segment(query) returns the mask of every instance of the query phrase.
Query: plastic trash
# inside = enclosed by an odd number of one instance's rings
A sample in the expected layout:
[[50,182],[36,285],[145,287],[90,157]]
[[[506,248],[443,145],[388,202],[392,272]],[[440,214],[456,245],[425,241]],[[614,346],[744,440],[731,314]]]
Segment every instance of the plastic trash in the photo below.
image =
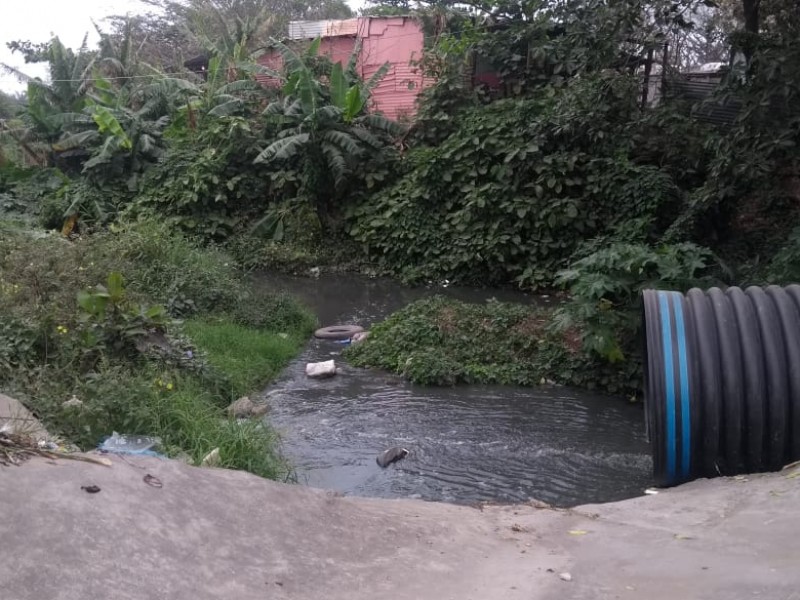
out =
[[328,361],[313,363],[308,363],[306,366],[306,376],[313,378],[325,378],[334,376],[336,372],[335,360],[330,360]]
[[161,445],[161,440],[156,437],[126,434],[119,434],[115,431],[111,436],[105,439],[98,449],[105,452],[120,454],[132,454],[136,455],[163,456],[155,450]]

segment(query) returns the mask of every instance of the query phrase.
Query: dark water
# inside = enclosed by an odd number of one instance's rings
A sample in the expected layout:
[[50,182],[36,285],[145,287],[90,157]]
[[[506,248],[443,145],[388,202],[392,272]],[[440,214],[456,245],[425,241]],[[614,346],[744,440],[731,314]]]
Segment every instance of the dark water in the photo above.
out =
[[[354,369],[339,359],[341,344],[315,339],[267,392],[272,406],[271,421],[283,437],[285,452],[295,465],[301,482],[354,495],[380,497],[410,497],[461,503],[481,501],[516,502],[534,498],[562,506],[618,500],[638,495],[650,484],[651,461],[644,433],[642,408],[617,398],[600,397],[561,387],[525,388],[491,386],[432,388],[413,386],[384,372]],[[345,323],[369,326],[406,304],[434,291],[402,287],[394,282],[343,276],[308,279],[269,276],[261,280],[264,285],[293,293],[317,312],[323,325]],[[521,302],[549,301],[517,293],[446,288],[436,291],[476,303],[490,297]],[[340,371],[332,380],[312,380],[305,377],[305,363],[335,358]],[[375,465],[377,453],[395,444],[410,449],[410,457],[384,470]]]

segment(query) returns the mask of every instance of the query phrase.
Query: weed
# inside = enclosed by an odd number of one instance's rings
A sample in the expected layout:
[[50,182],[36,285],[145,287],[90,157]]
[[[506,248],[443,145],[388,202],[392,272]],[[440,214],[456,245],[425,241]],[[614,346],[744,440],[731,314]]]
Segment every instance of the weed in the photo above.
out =
[[540,339],[532,325],[545,318],[546,314],[541,308],[491,301],[485,304],[469,304],[435,297],[413,303],[373,328],[371,336],[364,342],[348,349],[346,355],[355,365],[378,367],[402,374],[414,383],[433,385],[453,385],[459,383],[491,383],[531,385],[539,381],[542,375],[537,363]]
[[[92,448],[113,431],[161,437],[170,455],[188,454],[196,464],[213,448],[219,447],[223,467],[245,469],[266,477],[285,477],[289,470],[276,451],[274,434],[261,422],[240,424],[227,418],[224,409],[230,401],[268,382],[295,353],[314,325],[313,317],[303,308],[285,296],[257,293],[224,252],[199,248],[158,224],[142,223],[71,241],[52,235],[34,235],[26,231],[11,231],[0,240],[0,388],[19,396],[56,433],[84,448]],[[184,330],[173,318],[192,315]],[[75,395],[81,402],[64,404]]]

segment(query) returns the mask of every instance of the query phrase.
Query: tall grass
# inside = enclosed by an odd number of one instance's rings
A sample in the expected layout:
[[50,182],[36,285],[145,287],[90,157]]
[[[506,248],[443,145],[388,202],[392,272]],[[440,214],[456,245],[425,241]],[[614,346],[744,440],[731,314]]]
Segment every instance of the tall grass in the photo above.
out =
[[[164,452],[172,456],[188,455],[193,464],[199,464],[212,449],[219,448],[221,467],[246,470],[266,478],[285,479],[291,471],[277,450],[276,435],[264,421],[238,422],[227,415],[225,409],[199,378],[181,373],[155,370],[137,371],[110,367],[99,370],[90,381],[75,381],[65,385],[49,381],[42,393],[34,398],[32,406],[47,423],[55,423],[62,434],[84,448],[92,448],[104,437],[115,431],[120,433],[156,436],[161,439]],[[61,399],[68,390],[84,403],[78,407],[63,406]]]
[[282,332],[277,333],[249,328],[227,320],[209,321],[195,319],[187,321],[184,325],[184,330],[196,345],[206,353],[210,365],[224,375],[237,396],[245,395],[264,385],[276,376],[296,354],[305,337],[302,331]]
[[[187,454],[197,464],[210,451],[219,447],[222,467],[244,469],[269,478],[285,478],[290,471],[278,452],[275,435],[263,421],[239,423],[227,417],[226,406],[237,398],[265,386],[297,352],[310,332],[315,320],[305,308],[286,296],[258,293],[224,253],[196,246],[158,224],[143,223],[68,242],[56,234],[42,237],[18,230],[0,236],[0,391],[13,392],[39,416],[51,431],[88,450],[113,432],[160,436],[169,455]],[[103,339],[100,334],[124,326],[123,313],[87,321],[76,300],[78,292],[105,282],[111,271],[121,271],[130,303],[124,311],[138,310],[139,305],[164,304],[172,317],[190,318],[183,331],[171,322],[155,341],[168,346],[162,355],[131,346],[125,352],[112,352],[110,347],[93,345],[92,339]],[[82,402],[64,406],[73,395]],[[84,334],[98,332],[98,338]]]

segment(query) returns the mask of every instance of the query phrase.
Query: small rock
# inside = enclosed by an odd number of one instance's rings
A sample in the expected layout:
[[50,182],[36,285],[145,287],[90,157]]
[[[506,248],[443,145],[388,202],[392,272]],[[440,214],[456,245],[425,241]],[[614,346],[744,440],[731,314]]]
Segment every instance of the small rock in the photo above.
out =
[[64,402],[62,405],[65,408],[78,408],[83,406],[83,402],[73,394],[70,399]]
[[571,574],[567,572],[564,572],[559,574],[560,579],[564,581],[568,582],[572,580],[572,578]]
[[268,412],[269,407],[266,403],[255,404],[249,397],[245,396],[240,398],[230,405],[227,410],[228,414],[236,418],[245,418],[262,416]]
[[201,461],[201,467],[215,467],[219,466],[220,462],[220,453],[219,448],[215,448],[207,454]]
[[335,360],[326,361],[315,363],[308,363],[306,366],[306,376],[313,378],[325,378],[334,376],[336,372]]

